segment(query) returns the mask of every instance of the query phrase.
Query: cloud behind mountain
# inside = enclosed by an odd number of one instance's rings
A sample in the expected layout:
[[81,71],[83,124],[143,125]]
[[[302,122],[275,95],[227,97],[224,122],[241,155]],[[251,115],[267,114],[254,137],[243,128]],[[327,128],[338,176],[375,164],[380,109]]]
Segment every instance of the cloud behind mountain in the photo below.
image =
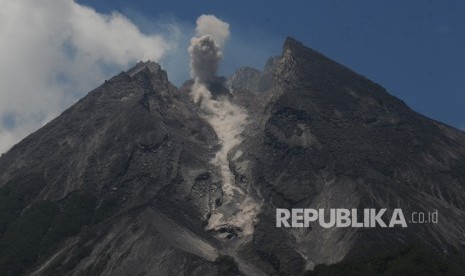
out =
[[172,49],[176,47],[175,42],[167,39],[161,34],[143,34],[132,21],[120,13],[103,14],[70,0],[21,1],[5,0],[0,11],[0,69],[0,153],[6,151],[15,143],[53,118],[78,99],[85,93],[119,70],[125,70],[136,61],[149,59],[159,61]]

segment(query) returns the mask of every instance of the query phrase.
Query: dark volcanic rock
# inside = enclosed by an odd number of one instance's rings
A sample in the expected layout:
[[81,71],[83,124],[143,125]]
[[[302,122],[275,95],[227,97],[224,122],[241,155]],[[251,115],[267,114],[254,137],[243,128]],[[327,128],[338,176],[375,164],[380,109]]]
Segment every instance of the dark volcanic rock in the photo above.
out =
[[[413,111],[378,85],[317,53],[292,39],[288,39],[284,46],[283,55],[275,62],[273,87],[262,97],[254,98],[263,108],[257,130],[244,131],[249,136],[243,144],[244,152],[249,152],[256,177],[255,183],[260,186],[260,193],[271,205],[261,213],[269,219],[261,219],[256,227],[266,223],[266,229],[274,227],[274,208],[389,208],[402,208],[405,214],[417,211],[431,211],[438,210],[440,218],[439,224],[412,224],[406,229],[322,228],[285,230],[289,244],[310,263],[330,263],[362,255],[369,256],[383,248],[395,247],[405,243],[424,242],[442,252],[463,252],[465,244],[465,170],[459,169],[465,165],[465,135],[461,132],[425,117]],[[270,243],[277,234],[256,231],[253,239],[264,239],[259,235],[269,235]],[[264,246],[259,243],[253,246],[259,252]],[[277,238],[276,247],[282,242]]]
[[[202,226],[209,211],[209,193],[214,187],[208,180],[198,189],[194,188],[200,175],[215,169],[210,168],[209,160],[214,154],[208,146],[216,141],[214,131],[193,111],[194,107],[187,95],[179,93],[175,87],[168,82],[166,74],[158,64],[148,62],[139,64],[127,73],[122,73],[107,81],[53,121],[15,146],[0,159],[0,186],[21,194],[23,189],[29,189],[25,205],[41,201],[61,201],[74,192],[96,195],[97,206],[94,230],[105,237],[84,243],[92,248],[92,254],[76,265],[73,272],[99,270],[99,274],[126,275],[128,270],[143,273],[158,270],[164,274],[182,274],[188,267],[197,266],[214,268],[214,261],[217,254]],[[60,267],[66,265],[79,249],[81,239],[76,237],[73,241],[64,242]],[[180,233],[175,229],[182,228],[178,223],[188,225]],[[189,244],[188,240],[198,240],[199,244]],[[104,260],[97,254],[104,254],[109,258]],[[161,263],[169,261],[162,270]],[[42,272],[47,269],[38,264]],[[186,237],[176,237],[182,234]]]
[[[236,187],[240,192],[229,199],[222,188],[223,181],[220,169],[211,163],[222,142],[198,106],[187,95],[193,82],[188,82],[179,90],[169,82],[165,72],[154,62],[143,62],[107,81],[43,128],[27,137],[0,158],[0,274],[73,275],[297,275],[319,263],[332,263],[347,259],[369,256],[385,248],[395,248],[411,243],[421,243],[443,254],[452,255],[465,250],[465,133],[419,115],[378,85],[288,37],[282,55],[269,61],[263,72],[250,68],[241,69],[227,81],[221,78],[208,85],[218,98],[225,97],[248,112],[248,123],[242,133],[243,142],[228,152],[229,167]],[[275,208],[388,208],[402,208],[406,216],[415,211],[439,211],[439,224],[409,224],[409,228],[321,228],[316,222],[308,228],[275,228]],[[223,223],[211,227],[215,219]],[[224,86],[231,87],[231,95]]]

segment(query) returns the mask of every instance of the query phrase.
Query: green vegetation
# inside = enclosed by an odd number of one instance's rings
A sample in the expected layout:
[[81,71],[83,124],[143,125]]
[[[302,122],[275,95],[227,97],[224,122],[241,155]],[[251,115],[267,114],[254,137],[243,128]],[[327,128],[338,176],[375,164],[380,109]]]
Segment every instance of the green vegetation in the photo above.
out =
[[[361,259],[350,261],[345,261],[331,265],[327,265],[321,264],[316,266],[314,270],[305,273],[306,276],[326,276],[347,275],[349,276],[378,275],[455,275],[460,276],[465,275],[465,267],[458,266],[459,261],[450,259],[430,249],[425,248],[421,246],[411,246],[370,259]],[[465,259],[462,263],[465,265]]]

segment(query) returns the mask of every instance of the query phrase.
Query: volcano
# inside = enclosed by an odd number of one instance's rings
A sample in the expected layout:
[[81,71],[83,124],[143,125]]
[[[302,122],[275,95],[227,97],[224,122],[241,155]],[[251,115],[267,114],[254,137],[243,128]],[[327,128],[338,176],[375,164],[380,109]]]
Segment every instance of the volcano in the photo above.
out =
[[[387,252],[399,252],[394,259],[408,251],[406,247],[419,245],[431,254],[446,272],[459,273],[465,250],[465,133],[415,112],[379,85],[292,39],[287,37],[281,55],[270,59],[263,70],[244,67],[228,78],[210,80],[202,88],[210,93],[193,95],[197,83],[189,81],[179,88],[170,83],[166,72],[155,62],[142,62],[106,81],[52,121],[17,144],[0,157],[0,275],[301,275],[326,265],[364,261]],[[402,210],[408,222],[407,227],[322,227],[315,222],[308,227],[276,227],[276,213],[277,209],[311,208],[328,210],[337,208]],[[411,223],[410,213],[437,212],[437,223]]]

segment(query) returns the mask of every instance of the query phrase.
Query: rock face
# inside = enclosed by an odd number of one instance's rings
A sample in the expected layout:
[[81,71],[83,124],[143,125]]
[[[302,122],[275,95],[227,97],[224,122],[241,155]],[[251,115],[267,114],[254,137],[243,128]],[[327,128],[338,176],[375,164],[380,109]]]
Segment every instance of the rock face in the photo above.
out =
[[[105,82],[57,118],[19,143],[0,158],[0,274],[70,275],[298,275],[319,263],[332,263],[351,258],[369,256],[381,250],[411,243],[421,243],[437,251],[452,255],[465,250],[465,133],[419,115],[376,84],[288,37],[280,56],[270,60],[263,72],[250,68],[242,68],[226,82],[232,93],[228,94],[217,82],[209,88],[219,91],[216,96],[247,111],[247,123],[240,134],[241,142],[226,152],[234,192],[230,196],[224,186],[223,169],[211,162],[224,146],[221,134],[189,96],[192,81],[178,89],[169,83],[166,73],[154,62],[143,62]],[[407,228],[323,228],[315,224],[308,228],[276,228],[275,208],[377,208],[401,208],[405,213],[439,210],[438,224],[409,224]],[[27,246],[20,242],[30,235]]]

